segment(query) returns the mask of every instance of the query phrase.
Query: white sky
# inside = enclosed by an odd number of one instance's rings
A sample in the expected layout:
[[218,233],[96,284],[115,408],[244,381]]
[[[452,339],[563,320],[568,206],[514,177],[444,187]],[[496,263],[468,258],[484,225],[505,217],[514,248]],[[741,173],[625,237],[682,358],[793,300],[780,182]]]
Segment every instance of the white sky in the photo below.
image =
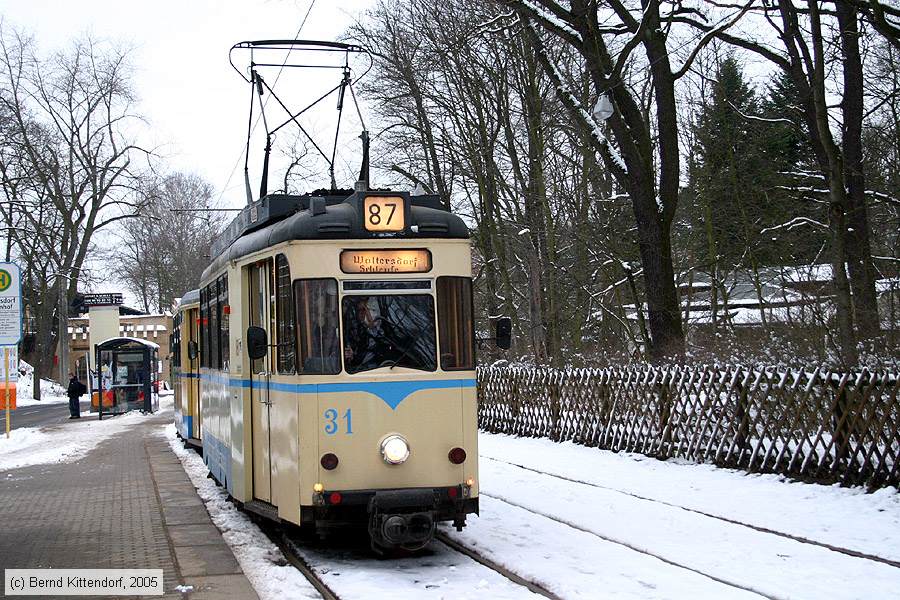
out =
[[[314,5],[299,38],[335,41],[374,0],[181,0],[155,0],[148,2],[97,0],[0,0],[0,12],[5,27],[13,26],[33,35],[42,55],[65,47],[73,38],[86,33],[132,48],[133,84],[140,102],[136,110],[148,120],[143,143],[156,148],[168,170],[195,171],[214,185],[222,206],[244,205],[243,158],[232,173],[245,144],[249,89],[228,62],[228,50],[234,43],[245,40],[294,38],[312,1]],[[332,70],[286,69],[274,90],[292,101],[287,105],[299,109],[293,102],[311,101],[338,83],[340,72]],[[340,148],[344,147],[344,160],[337,160],[339,175],[359,166],[358,120],[352,105],[346,103]],[[322,104],[322,112],[310,115],[305,123],[323,149],[331,150],[336,100],[328,97]],[[258,194],[262,141],[257,135],[251,150],[251,189]],[[266,109],[271,123],[284,121],[284,116],[273,100]],[[270,191],[280,187],[277,158],[273,158]],[[125,291],[123,286],[112,281],[93,291]],[[247,58],[235,53],[235,65],[246,66]],[[271,86],[277,69],[270,69],[266,80]],[[285,59],[284,53],[270,57],[279,64]],[[297,128],[285,127],[286,138],[293,135]],[[352,181],[344,179],[337,184],[352,188]],[[327,185],[327,176],[316,183]]]
[[[147,2],[96,0],[0,0],[0,9],[5,25],[21,28],[34,35],[42,54],[63,47],[73,38],[85,32],[133,48],[134,86],[140,101],[138,111],[150,121],[147,142],[157,149],[171,169],[196,171],[213,184],[225,205],[238,206],[244,204],[242,160],[226,189],[226,183],[245,143],[248,103],[247,85],[228,64],[228,49],[237,41],[261,39],[293,39],[312,0],[181,0],[155,0]],[[316,0],[300,37],[304,39],[336,40],[373,0]],[[285,70],[275,92],[289,94],[288,85],[314,100],[314,92],[327,90],[323,71]],[[319,143],[331,144],[331,129],[319,119]],[[251,151],[251,168],[262,163],[259,140]],[[335,112],[335,101],[330,98],[323,103],[328,117]],[[340,71],[328,71],[330,86],[337,83]],[[282,120],[274,101],[266,111]],[[258,186],[258,175],[250,181],[255,193]],[[352,116],[352,106],[346,106],[345,118]],[[271,85],[276,68],[267,80]]]

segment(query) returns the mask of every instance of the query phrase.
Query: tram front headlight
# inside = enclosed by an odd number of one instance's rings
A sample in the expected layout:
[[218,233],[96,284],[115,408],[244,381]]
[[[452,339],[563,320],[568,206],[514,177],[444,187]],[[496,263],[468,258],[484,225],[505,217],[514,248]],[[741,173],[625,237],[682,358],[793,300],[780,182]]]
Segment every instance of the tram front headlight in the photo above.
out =
[[389,464],[401,464],[407,460],[410,453],[410,449],[407,441],[401,435],[389,435],[382,440],[380,449],[384,461]]

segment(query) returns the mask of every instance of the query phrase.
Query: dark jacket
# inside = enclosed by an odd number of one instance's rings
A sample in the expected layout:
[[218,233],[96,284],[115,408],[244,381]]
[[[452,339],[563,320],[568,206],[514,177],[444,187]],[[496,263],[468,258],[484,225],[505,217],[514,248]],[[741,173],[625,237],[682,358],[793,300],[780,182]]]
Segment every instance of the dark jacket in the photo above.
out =
[[87,391],[86,386],[76,378],[74,376],[69,382],[67,390],[67,395],[70,397],[78,398]]

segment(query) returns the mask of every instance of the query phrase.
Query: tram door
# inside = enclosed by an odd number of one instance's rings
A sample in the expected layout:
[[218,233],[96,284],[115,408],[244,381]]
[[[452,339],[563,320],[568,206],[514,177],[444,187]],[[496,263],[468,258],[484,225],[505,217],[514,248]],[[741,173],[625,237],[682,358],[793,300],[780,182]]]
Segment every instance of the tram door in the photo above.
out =
[[[267,352],[265,357],[251,361],[251,394],[254,498],[272,503],[271,470],[270,408],[271,402],[269,391],[269,377],[271,370],[271,353]],[[271,325],[271,283],[272,269],[269,261],[262,261],[251,266],[249,270],[250,309],[249,324],[266,329],[270,341],[273,332]]]
[[[189,436],[202,440],[202,412],[200,390],[199,365],[199,354],[192,359],[188,357],[189,373],[187,399],[190,403],[191,412],[195,424],[196,434],[189,432]],[[187,311],[186,316],[188,323],[182,325],[182,344],[186,345],[184,338],[188,332],[188,340],[194,342],[199,346],[199,308],[192,308]]]

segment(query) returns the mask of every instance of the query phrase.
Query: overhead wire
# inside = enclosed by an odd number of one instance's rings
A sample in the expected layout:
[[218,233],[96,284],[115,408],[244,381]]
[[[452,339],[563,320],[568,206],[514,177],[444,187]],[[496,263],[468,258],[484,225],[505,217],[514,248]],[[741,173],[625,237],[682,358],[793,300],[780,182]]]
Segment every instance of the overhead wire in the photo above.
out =
[[[216,203],[218,204],[224,195],[236,171],[247,151],[246,147],[244,147],[237,158],[233,167],[217,199]],[[298,39],[317,0],[312,0],[296,33],[294,39]],[[273,86],[276,85],[294,48],[290,47],[281,66],[277,72]],[[257,116],[256,120],[250,128],[248,135],[248,140],[255,130],[263,114]],[[263,103],[262,108],[264,109],[270,97],[267,97]]]

